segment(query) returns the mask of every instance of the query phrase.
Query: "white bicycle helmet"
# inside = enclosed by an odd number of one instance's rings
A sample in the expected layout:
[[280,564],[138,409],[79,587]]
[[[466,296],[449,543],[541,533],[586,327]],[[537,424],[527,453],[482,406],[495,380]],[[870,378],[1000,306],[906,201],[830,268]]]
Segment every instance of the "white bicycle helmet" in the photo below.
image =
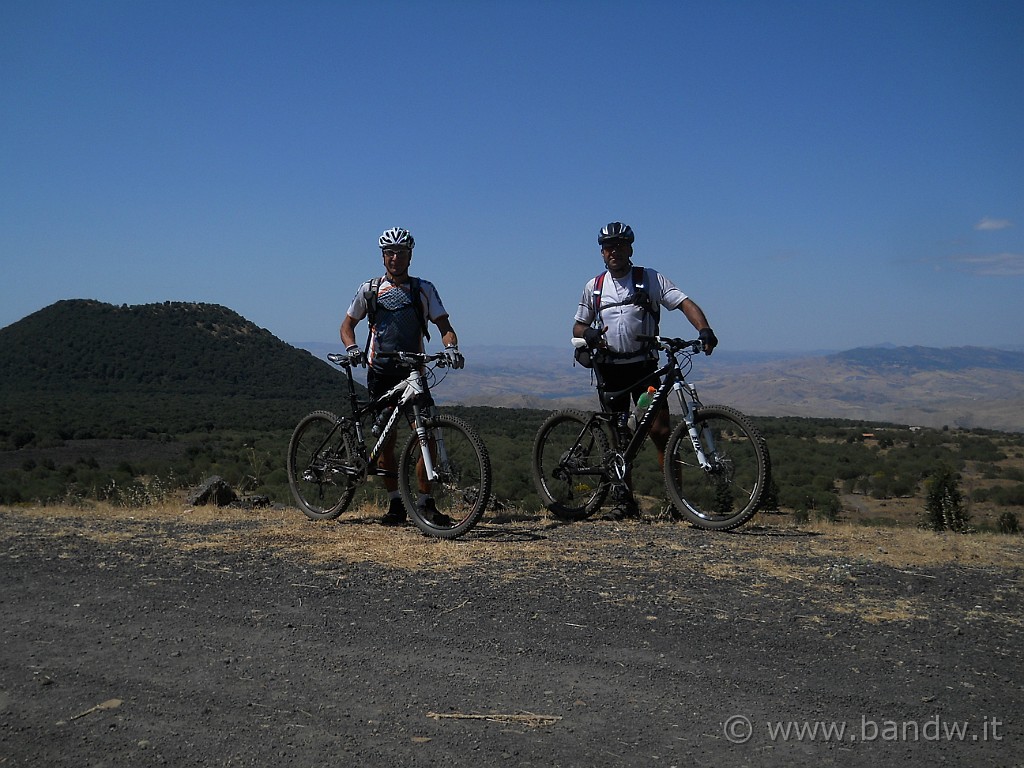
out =
[[415,244],[414,238],[408,230],[396,227],[387,230],[383,232],[379,239],[379,247],[382,249],[401,248],[413,249]]
[[597,241],[601,245],[611,242],[623,242],[631,244],[634,242],[634,234],[630,226],[622,224],[621,222],[611,222],[602,228]]

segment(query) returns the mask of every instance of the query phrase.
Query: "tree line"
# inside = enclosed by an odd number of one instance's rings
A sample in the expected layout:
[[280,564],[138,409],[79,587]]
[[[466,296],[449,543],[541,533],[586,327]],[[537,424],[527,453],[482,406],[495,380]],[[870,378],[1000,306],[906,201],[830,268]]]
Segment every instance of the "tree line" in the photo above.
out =
[[[763,509],[794,514],[798,520],[813,517],[834,520],[842,516],[840,493],[860,494],[876,499],[925,496],[936,475],[955,481],[966,471],[984,480],[966,493],[969,500],[993,503],[1013,513],[1024,505],[1024,435],[983,430],[917,429],[844,420],[785,417],[762,417],[753,419],[768,441],[772,463],[772,483]],[[0,503],[52,502],[95,499],[126,503],[180,490],[217,473],[241,492],[262,495],[277,503],[290,504],[285,465],[290,428],[216,428],[202,421],[202,413],[183,413],[180,420],[192,428],[177,433],[157,427],[139,428],[123,436],[120,458],[101,460],[88,456],[89,442],[53,436],[0,452]],[[532,441],[547,411],[482,407],[444,407],[475,426],[486,444],[494,467],[494,494],[507,506],[533,512],[541,509],[531,475]],[[664,498],[663,480],[650,444],[638,460],[632,476],[637,494],[656,501]],[[46,447],[71,446],[82,444],[82,455],[59,461],[46,457]],[[360,490],[367,499],[383,498],[377,483],[369,483]],[[294,409],[285,415],[294,424],[307,411]],[[162,443],[164,451],[146,453],[141,446]],[[238,422],[252,404],[239,405]]]

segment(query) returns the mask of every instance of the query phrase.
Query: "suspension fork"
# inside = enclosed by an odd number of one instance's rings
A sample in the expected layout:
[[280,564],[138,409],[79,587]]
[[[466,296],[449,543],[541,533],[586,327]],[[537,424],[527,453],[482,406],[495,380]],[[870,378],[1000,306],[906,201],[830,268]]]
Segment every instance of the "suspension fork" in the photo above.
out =
[[424,423],[426,419],[433,415],[434,409],[432,405],[422,409],[418,404],[412,406],[415,429],[422,456],[426,482],[435,482],[438,478],[431,449],[432,440],[439,460],[443,463],[445,455],[445,450],[442,437],[439,432],[432,435]]
[[676,392],[683,412],[682,417],[687,427],[688,434],[694,449],[698,463],[705,472],[713,471],[714,466],[707,458],[708,454],[714,455],[713,437],[707,429],[702,441],[702,438],[696,426],[695,414],[698,403],[696,389],[693,384],[687,381],[677,381],[673,384],[673,388]]
[[446,460],[446,451],[440,430],[432,429],[428,430],[424,422],[436,415],[436,408],[430,395],[425,373],[420,368],[411,372],[407,381],[406,400],[411,402],[413,421],[422,456],[425,479],[430,484],[439,479],[431,449],[431,439],[439,461],[443,464]]

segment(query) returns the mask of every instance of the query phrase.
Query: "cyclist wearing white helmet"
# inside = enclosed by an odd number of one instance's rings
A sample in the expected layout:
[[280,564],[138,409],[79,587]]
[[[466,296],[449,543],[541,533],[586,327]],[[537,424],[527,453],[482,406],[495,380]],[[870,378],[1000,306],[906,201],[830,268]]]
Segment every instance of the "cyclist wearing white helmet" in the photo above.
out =
[[[661,309],[680,310],[698,332],[706,354],[710,355],[718,342],[702,309],[667,278],[652,268],[635,267],[632,262],[634,235],[631,227],[620,222],[611,222],[600,230],[598,241],[606,270],[586,283],[574,320],[573,336],[586,339],[591,352],[592,363],[606,391],[619,391],[629,388],[634,403],[653,381],[642,379],[658,369],[658,353],[651,345],[639,339],[640,335],[657,335]],[[664,452],[670,432],[669,411],[665,407],[655,415],[649,434],[658,451],[659,466],[664,467]],[[631,493],[612,514],[617,518],[640,516],[639,506]],[[627,413],[631,406],[625,396],[608,402],[610,410]]]
[[[406,375],[391,362],[381,359],[377,354],[384,351],[423,352],[425,338],[429,339],[428,320],[436,326],[441,335],[449,365],[456,368],[464,367],[464,359],[458,348],[458,338],[436,289],[429,281],[410,276],[409,271],[415,241],[408,229],[392,228],[382,233],[378,243],[381,250],[385,275],[362,282],[349,306],[340,328],[340,335],[353,365],[368,365],[367,388],[371,398],[377,398],[399,383]],[[386,525],[400,525],[406,522],[406,511],[398,490],[396,475],[382,478],[390,496],[389,509],[380,522]],[[397,471],[393,433],[390,442],[384,447],[380,461],[381,469]],[[363,318],[368,318],[369,333],[365,351],[356,344],[355,328]],[[433,499],[424,494],[420,501],[426,508],[427,515],[432,513]]]

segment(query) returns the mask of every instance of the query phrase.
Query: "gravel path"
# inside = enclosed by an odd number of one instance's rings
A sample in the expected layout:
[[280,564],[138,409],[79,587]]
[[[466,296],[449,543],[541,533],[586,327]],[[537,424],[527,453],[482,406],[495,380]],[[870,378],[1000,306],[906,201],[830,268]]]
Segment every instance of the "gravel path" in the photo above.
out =
[[[674,524],[589,522],[561,527],[542,520],[485,525],[457,544],[426,541],[412,529],[388,530],[365,524],[319,526],[238,519],[225,522],[81,517],[0,511],[0,603],[3,619],[0,671],[0,766],[204,765],[233,766],[733,766],[1024,765],[1024,634],[1020,567],[1001,561],[902,565],[843,551],[828,535],[753,527],[738,535],[711,535]],[[352,533],[385,546],[427,547],[448,557],[438,567],[402,566],[352,550],[312,562],[287,543],[329,532],[340,539]],[[900,534],[877,531],[880,542]]]

